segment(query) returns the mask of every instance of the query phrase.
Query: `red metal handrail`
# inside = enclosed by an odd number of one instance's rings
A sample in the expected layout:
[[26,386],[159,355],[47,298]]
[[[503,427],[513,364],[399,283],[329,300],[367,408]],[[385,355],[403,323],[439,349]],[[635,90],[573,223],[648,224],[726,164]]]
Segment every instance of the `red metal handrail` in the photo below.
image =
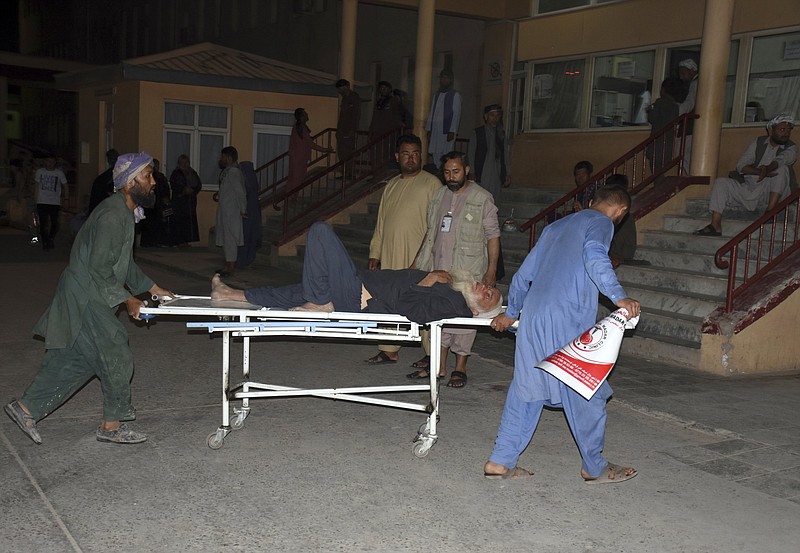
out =
[[[272,199],[285,184],[288,177],[289,156],[287,151],[255,169],[259,184],[259,198],[262,206],[272,203]],[[328,128],[310,137],[314,142],[325,148],[330,148],[334,145],[335,128]],[[312,150],[312,155],[307,167],[311,167],[323,160],[327,162],[325,167],[330,167],[333,156],[329,153]]]
[[677,117],[660,130],[641,142],[626,153],[596,173],[584,184],[570,191],[532,218],[520,226],[520,232],[530,230],[529,249],[534,246],[536,239],[537,224],[541,223],[542,228],[551,222],[570,213],[573,205],[577,200],[585,209],[596,190],[603,186],[605,179],[612,174],[619,173],[628,176],[630,194],[634,196],[651,184],[658,181],[675,167],[679,176],[685,174],[683,166],[687,125],[690,119],[699,118],[697,114],[689,113]]
[[[797,190],[756,220],[721,247],[715,254],[715,264],[721,269],[728,269],[728,277],[726,291],[725,312],[730,313],[733,309],[734,300],[741,295],[751,286],[762,279],[767,273],[784,259],[800,248],[800,190]],[[744,250],[744,258],[740,285],[736,285],[738,264],[742,245]],[[781,231],[777,229],[782,224]],[[728,260],[723,258],[729,256]]]
[[376,190],[385,183],[385,179],[377,179],[370,185],[364,184],[367,179],[376,175],[387,176],[386,169],[395,149],[395,144],[400,129],[383,134],[370,142],[368,132],[358,131],[356,149],[351,156],[327,167],[321,171],[311,174],[294,190],[287,190],[283,187],[268,198],[278,211],[282,211],[282,236],[276,241],[279,245],[300,234],[323,215],[329,216],[352,204],[356,200]]

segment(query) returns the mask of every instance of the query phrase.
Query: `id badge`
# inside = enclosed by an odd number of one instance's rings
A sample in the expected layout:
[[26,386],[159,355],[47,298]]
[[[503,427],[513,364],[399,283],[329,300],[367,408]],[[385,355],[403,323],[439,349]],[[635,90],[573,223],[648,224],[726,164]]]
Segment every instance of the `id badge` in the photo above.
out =
[[443,216],[440,228],[440,232],[450,232],[453,218],[451,212],[449,212],[444,216]]

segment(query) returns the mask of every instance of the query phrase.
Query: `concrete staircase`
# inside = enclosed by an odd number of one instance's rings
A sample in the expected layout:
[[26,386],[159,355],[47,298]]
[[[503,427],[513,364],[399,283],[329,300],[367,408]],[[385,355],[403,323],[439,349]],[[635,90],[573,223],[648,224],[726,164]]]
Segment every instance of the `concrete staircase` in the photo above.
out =
[[[628,294],[642,303],[642,316],[633,337],[623,342],[623,352],[640,358],[655,359],[695,369],[699,365],[701,340],[701,326],[704,318],[725,302],[727,271],[717,268],[714,262],[714,253],[731,238],[745,228],[760,214],[747,212],[725,212],[723,220],[723,237],[696,237],[691,233],[709,223],[708,200],[687,200],[686,213],[664,217],[662,229],[639,232],[636,259],[650,262],[648,266],[634,265],[622,265],[617,270],[618,277]],[[740,264],[737,273],[741,276],[743,268]]]

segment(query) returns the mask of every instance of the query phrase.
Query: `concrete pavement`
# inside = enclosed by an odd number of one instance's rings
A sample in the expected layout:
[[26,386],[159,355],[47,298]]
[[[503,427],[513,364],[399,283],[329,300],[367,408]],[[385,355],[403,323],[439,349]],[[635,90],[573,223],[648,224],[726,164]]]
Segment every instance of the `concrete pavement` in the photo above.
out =
[[[621,359],[610,379],[616,393],[608,408],[607,458],[637,467],[638,478],[616,486],[586,486],[579,477],[580,459],[561,411],[547,411],[519,465],[536,471],[532,480],[485,481],[480,470],[491,449],[513,365],[513,339],[481,332],[469,368],[470,382],[463,390],[443,388],[439,441],[424,460],[411,455],[411,441],[424,416],[419,413],[319,399],[254,400],[245,428],[227,436],[223,449],[211,451],[205,437],[219,425],[220,338],[188,332],[181,321],[162,319],[145,326],[122,315],[137,362],[132,394],[138,415],[135,427],[150,434],[150,441],[136,447],[101,444],[93,438],[102,407],[98,382],[93,380],[60,409],[38,424],[44,443],[37,447],[6,417],[0,418],[0,542],[6,551],[359,551],[738,552],[784,552],[796,549],[800,534],[800,424],[797,413],[800,377],[722,380],[635,359]],[[0,400],[20,395],[42,362],[43,346],[29,331],[48,303],[69,251],[64,241],[51,253],[28,245],[25,233],[0,228],[0,277],[5,315],[1,323]],[[404,383],[409,363],[421,356],[417,347],[402,350],[400,364],[374,368],[362,362],[375,352],[371,344],[265,340],[253,345],[254,374],[266,381],[305,387]],[[181,294],[208,294],[208,281],[222,258],[218,250],[143,249],[136,253],[141,265],[157,282]],[[239,287],[292,280],[263,266],[242,271],[229,281]]]

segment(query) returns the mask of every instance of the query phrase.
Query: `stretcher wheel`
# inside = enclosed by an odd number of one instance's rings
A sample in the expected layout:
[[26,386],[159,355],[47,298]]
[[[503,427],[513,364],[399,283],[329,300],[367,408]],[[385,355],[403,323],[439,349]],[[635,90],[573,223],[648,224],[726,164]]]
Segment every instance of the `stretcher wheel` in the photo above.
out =
[[412,451],[415,457],[420,458],[424,458],[429,454],[430,450],[430,445],[423,441],[419,441],[413,444]]
[[247,416],[245,412],[239,412],[231,421],[230,425],[233,430],[239,430],[245,427],[245,420]]
[[224,436],[220,431],[215,431],[210,434],[207,439],[207,446],[213,450],[217,450],[221,448],[224,444]]

